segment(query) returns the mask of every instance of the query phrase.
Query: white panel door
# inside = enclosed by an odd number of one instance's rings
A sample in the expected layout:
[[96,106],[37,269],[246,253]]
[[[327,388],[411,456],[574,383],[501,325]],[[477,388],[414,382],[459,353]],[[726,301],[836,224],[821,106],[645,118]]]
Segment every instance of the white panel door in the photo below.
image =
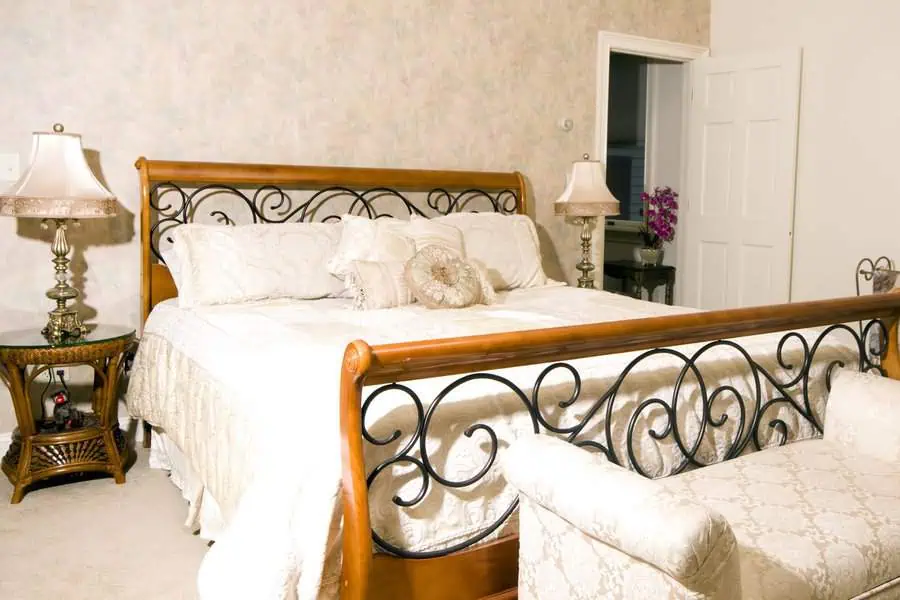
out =
[[684,305],[713,309],[788,302],[790,298],[792,243],[801,61],[800,49],[773,54],[732,57],[701,58],[692,62],[692,98],[688,129],[689,138],[687,188],[681,199],[682,240],[679,249],[679,277]]

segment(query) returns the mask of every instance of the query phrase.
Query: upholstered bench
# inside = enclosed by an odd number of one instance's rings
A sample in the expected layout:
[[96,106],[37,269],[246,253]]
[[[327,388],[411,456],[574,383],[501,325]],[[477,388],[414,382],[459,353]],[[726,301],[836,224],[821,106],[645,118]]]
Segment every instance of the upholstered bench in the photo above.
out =
[[664,479],[649,480],[609,462],[603,457],[547,436],[535,436],[518,441],[508,450],[504,466],[508,481],[521,492],[519,597],[523,600],[687,598],[717,600],[781,600],[871,598],[900,598],[900,381],[844,371],[837,376],[827,403],[824,438],[767,449]]

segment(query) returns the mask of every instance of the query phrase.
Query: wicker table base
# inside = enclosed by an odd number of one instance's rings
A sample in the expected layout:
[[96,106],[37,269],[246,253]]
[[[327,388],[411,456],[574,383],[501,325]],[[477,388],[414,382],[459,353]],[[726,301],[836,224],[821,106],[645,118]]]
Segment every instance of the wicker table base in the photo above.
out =
[[[2,470],[17,491],[38,481],[59,475],[85,471],[105,472],[114,476],[117,483],[123,483],[125,479],[122,466],[127,460],[127,448],[125,436],[116,423],[110,432],[104,434],[95,415],[88,413],[85,417],[85,426],[75,430],[61,432],[39,433],[31,437],[30,443],[24,442],[18,428],[13,432],[11,444],[0,465]],[[19,469],[21,460],[28,460],[23,481],[19,481]],[[114,444],[115,457],[111,457],[108,444]]]
[[[13,485],[11,504],[21,502],[27,487],[36,482],[54,476],[82,472],[103,472],[111,474],[120,485],[125,482],[124,466],[127,456],[126,440],[118,425],[117,414],[118,389],[126,357],[134,347],[134,331],[129,328],[99,325],[87,334],[60,342],[51,342],[31,329],[0,333],[0,378],[9,388],[18,426],[13,435],[10,447],[0,463],[3,472]],[[43,416],[36,418],[30,391],[39,377],[60,367],[73,367],[88,366],[93,372],[93,385],[91,389],[91,411],[83,413],[82,422],[77,429],[58,431]],[[36,399],[44,403],[46,397]]]

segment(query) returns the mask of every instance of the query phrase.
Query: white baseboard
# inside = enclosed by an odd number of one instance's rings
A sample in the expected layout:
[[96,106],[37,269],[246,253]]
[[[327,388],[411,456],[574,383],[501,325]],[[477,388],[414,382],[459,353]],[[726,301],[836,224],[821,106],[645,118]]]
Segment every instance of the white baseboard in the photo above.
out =
[[[135,427],[134,434],[134,443],[135,447],[140,447],[142,443],[144,431],[142,422],[135,420],[134,425],[130,417],[120,417],[119,426],[123,431],[128,432],[130,427]],[[5,455],[11,443],[12,432],[0,432],[0,459]]]

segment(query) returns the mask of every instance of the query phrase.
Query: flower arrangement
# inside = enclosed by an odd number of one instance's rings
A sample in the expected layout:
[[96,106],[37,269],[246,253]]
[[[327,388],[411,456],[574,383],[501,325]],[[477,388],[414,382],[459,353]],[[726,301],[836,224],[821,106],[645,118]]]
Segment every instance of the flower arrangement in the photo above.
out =
[[675,235],[675,225],[677,224],[678,194],[669,187],[664,187],[655,187],[652,194],[642,193],[641,198],[644,206],[643,215],[643,222],[640,228],[640,233],[646,248],[660,249],[664,242],[671,242]]

